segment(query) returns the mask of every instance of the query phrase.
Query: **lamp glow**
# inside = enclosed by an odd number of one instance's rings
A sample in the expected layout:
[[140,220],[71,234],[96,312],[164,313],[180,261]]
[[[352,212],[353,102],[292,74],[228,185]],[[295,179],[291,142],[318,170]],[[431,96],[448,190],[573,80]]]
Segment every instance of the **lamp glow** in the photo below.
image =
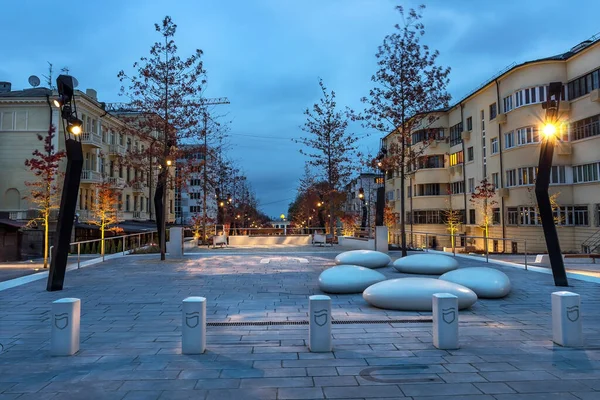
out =
[[556,135],[557,129],[555,125],[551,123],[546,123],[548,124],[545,124],[542,131],[546,137],[551,137]]

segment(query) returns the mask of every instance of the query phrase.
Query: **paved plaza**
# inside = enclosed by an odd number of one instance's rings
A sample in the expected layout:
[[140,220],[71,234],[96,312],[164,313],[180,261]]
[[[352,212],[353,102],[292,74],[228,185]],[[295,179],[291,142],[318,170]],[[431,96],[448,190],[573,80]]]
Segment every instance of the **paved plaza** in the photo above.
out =
[[[360,295],[332,295],[333,319],[348,322],[333,325],[333,353],[310,353],[306,347],[308,326],[291,324],[295,321],[307,321],[308,296],[321,293],[316,282],[321,271],[332,265],[339,246],[332,248],[306,248],[302,251],[258,251],[222,249],[189,255],[185,259],[160,262],[157,255],[128,256],[67,273],[65,289],[61,292],[45,292],[45,279],[0,292],[0,400],[11,399],[318,399],[373,399],[377,398],[505,400],[530,399],[600,399],[600,285],[571,279],[571,291],[581,294],[585,346],[573,350],[552,344],[550,294],[557,290],[550,275],[503,266],[493,266],[507,273],[513,284],[513,292],[503,300],[479,300],[470,310],[460,312],[460,350],[440,351],[432,346],[431,313],[388,311],[369,306]],[[51,301],[64,297],[76,297],[82,300],[81,350],[73,357],[53,357],[49,355]],[[188,296],[206,296],[208,322],[230,322],[225,326],[208,326],[207,353],[197,356],[181,355],[181,301]],[[252,324],[258,321],[290,321],[290,324],[263,326]],[[484,266],[482,261],[460,259],[461,266]],[[379,270],[391,278],[408,276],[387,268]]]

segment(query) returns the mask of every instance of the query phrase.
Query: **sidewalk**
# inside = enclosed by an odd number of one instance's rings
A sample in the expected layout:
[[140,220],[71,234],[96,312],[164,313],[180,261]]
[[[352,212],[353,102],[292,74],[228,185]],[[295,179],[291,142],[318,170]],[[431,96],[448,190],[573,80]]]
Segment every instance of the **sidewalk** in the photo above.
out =
[[[508,267],[489,265],[507,273],[514,289],[505,300],[479,300],[471,309],[460,312],[460,349],[451,352],[433,348],[430,323],[386,322],[393,320],[414,320],[430,317],[430,313],[390,311],[371,307],[359,295],[332,295],[333,319],[352,322],[333,326],[333,353],[310,353],[306,347],[307,327],[295,325],[257,326],[251,322],[307,320],[308,296],[321,293],[316,282],[321,271],[331,266],[338,247],[312,253],[262,252],[231,254],[235,249],[195,254],[181,260],[159,261],[156,255],[129,256],[68,273],[63,292],[45,292],[45,281],[34,282],[0,292],[0,342],[4,349],[0,354],[0,399],[324,399],[370,399],[379,398],[495,400],[542,399],[600,399],[600,290],[597,284],[573,280],[570,290],[582,295],[585,347],[578,349],[561,348],[551,342],[550,293],[556,291],[550,275]],[[64,297],[82,298],[81,351],[74,357],[52,357],[48,355],[50,332],[49,311],[51,301]],[[244,322],[248,325],[208,326],[207,353],[199,356],[180,355],[181,300],[189,295],[206,296],[209,322]],[[483,266],[484,262],[460,258],[461,266]],[[380,271],[390,278],[406,277],[387,267]]]

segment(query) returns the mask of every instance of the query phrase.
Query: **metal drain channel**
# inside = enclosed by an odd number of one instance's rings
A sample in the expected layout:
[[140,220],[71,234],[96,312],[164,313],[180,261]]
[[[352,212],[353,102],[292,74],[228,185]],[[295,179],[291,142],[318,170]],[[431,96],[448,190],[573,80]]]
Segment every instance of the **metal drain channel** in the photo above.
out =
[[[262,321],[218,322],[207,322],[206,325],[215,327],[226,326],[277,326],[300,325],[307,325],[310,323],[305,320],[300,320],[296,321]],[[380,324],[403,323],[432,323],[432,318],[424,318],[422,319],[405,319],[383,320],[332,320],[332,324],[336,325],[357,324]]]

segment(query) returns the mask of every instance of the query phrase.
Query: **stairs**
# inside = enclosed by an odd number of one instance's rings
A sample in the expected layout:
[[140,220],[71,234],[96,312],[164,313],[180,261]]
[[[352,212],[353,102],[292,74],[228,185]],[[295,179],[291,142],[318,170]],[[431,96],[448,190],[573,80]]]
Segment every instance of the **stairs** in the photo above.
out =
[[598,230],[584,241],[581,245],[582,251],[584,253],[592,253],[599,249],[600,247],[600,230]]

